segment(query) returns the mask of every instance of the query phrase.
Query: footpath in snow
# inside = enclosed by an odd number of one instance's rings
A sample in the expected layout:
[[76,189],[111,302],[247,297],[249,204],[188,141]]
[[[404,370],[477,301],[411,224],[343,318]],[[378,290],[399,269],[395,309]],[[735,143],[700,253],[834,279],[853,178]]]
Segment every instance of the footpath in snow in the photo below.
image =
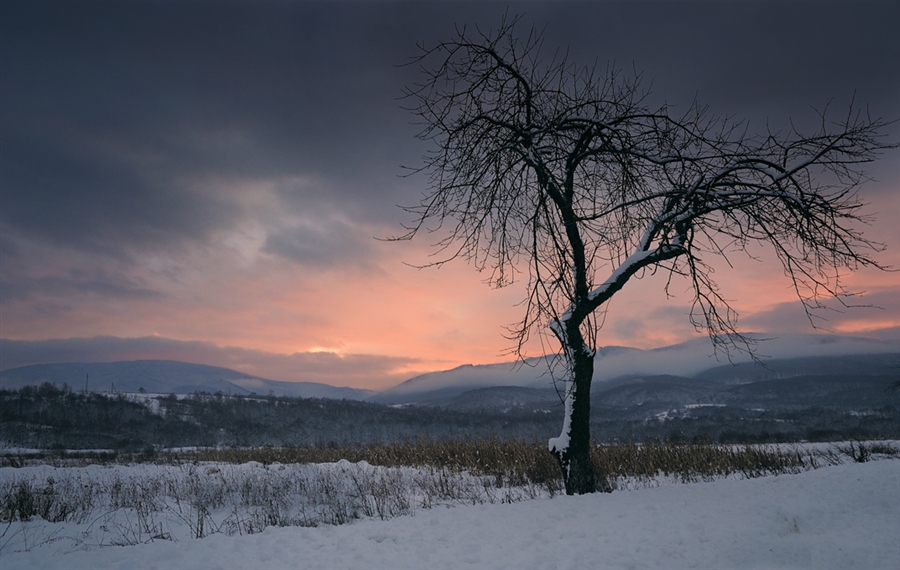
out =
[[591,568],[879,568],[900,569],[900,461],[885,460],[861,464],[838,465],[793,475],[669,486],[580,497],[558,497],[518,503],[437,508],[385,521],[365,520],[342,526],[270,528],[259,534],[244,536],[213,535],[201,540],[159,541],[143,545],[61,553],[47,546],[30,552],[0,553],[1,570],[64,568],[196,569],[279,568],[368,569],[445,569],[478,568],[542,569]]

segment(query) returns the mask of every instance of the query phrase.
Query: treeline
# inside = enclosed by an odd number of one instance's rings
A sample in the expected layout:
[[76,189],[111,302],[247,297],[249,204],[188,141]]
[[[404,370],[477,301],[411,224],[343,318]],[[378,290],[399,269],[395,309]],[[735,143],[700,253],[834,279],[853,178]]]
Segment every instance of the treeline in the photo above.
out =
[[[0,389],[0,433],[4,446],[43,449],[108,449],[130,452],[145,452],[160,448],[197,447],[279,447],[318,448],[414,441],[496,438],[540,442],[560,432],[562,408],[548,412],[465,412],[426,407],[394,407],[357,401],[266,396],[231,396],[200,393],[185,397],[85,393],[46,384],[14,391]],[[891,438],[900,440],[900,409],[891,403],[862,413],[818,407],[774,412],[721,406],[695,409],[688,415],[637,420],[611,419],[598,410],[591,429],[596,439],[603,442],[650,441],[742,443],[761,443]]]
[[732,407],[719,407],[694,410],[691,416],[639,421],[593,421],[592,428],[594,437],[602,442],[625,441],[668,441],[676,443],[707,441],[724,444],[741,443],[755,444],[760,443],[822,442],[846,440],[900,439],[900,408],[887,404],[876,410],[869,410],[862,413],[815,406],[803,409],[775,411],[749,410]]
[[398,408],[359,401],[265,396],[232,396],[198,393],[186,397],[164,396],[154,398],[78,392],[45,384],[35,388],[29,387],[16,391],[0,390],[0,425],[5,445],[43,449],[108,449],[140,451],[148,447],[227,446],[273,446],[316,447],[455,438],[485,438],[495,434],[504,439],[538,440],[559,429],[562,413],[538,414],[524,412],[511,414],[469,413],[421,407]]

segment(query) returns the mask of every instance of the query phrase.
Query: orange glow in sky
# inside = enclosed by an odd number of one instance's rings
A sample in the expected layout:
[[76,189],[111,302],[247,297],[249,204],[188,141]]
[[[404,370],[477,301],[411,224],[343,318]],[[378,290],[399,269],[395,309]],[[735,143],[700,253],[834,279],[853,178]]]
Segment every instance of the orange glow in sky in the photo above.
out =
[[[32,363],[160,358],[226,366],[274,380],[324,382],[341,386],[384,388],[423,372],[511,360],[505,327],[521,320],[525,278],[501,290],[490,289],[473,267],[461,261],[422,270],[408,266],[432,261],[427,233],[410,242],[384,242],[412,221],[396,204],[414,205],[428,185],[427,175],[403,176],[430,148],[399,96],[421,78],[415,66],[404,66],[420,42],[433,45],[461,26],[495,28],[508,7],[500,2],[417,3],[166,3],[18,2],[5,6],[2,20],[0,238],[0,339],[13,342],[0,351],[0,369]],[[818,124],[814,109],[855,107],[890,120],[900,118],[900,48],[896,41],[897,2],[825,3],[816,6],[813,26],[807,4],[786,2],[774,19],[769,4],[733,3],[721,10],[700,3],[539,2],[526,4],[525,24],[545,29],[548,50],[567,47],[577,63],[610,62],[644,73],[653,98],[684,111],[693,97],[711,105],[711,113],[747,118],[750,133],[790,128],[789,117]],[[666,298],[663,274],[629,282],[610,302],[598,344],[653,348],[699,337],[688,320],[692,291],[676,279]],[[740,330],[766,333],[814,331],[777,259],[761,249],[759,261],[733,255],[734,269],[716,261],[716,281],[739,314]],[[842,277],[863,307],[847,309],[832,301],[816,323],[824,331],[895,338],[900,330],[900,273],[865,269]],[[864,183],[859,193],[876,219],[865,236],[888,247],[874,258],[900,269],[900,161],[894,149],[868,168],[875,181]],[[900,141],[900,123],[890,124],[887,140]],[[539,337],[525,347],[530,356],[542,353]],[[607,21],[641,23],[606,27]]]

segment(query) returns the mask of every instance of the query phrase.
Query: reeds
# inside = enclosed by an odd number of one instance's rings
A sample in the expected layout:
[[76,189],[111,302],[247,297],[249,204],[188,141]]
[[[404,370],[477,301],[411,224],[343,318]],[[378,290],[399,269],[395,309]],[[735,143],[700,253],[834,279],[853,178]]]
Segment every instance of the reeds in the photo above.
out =
[[[362,517],[389,518],[440,505],[512,502],[560,493],[563,487],[559,469],[543,444],[495,439],[413,442],[350,448],[271,448],[186,450],[137,455],[130,464],[109,464],[103,456],[104,466],[86,469],[44,466],[0,469],[0,551],[27,548],[34,542],[33,521],[78,523],[86,527],[71,539],[76,546],[135,544],[149,541],[200,538],[214,533],[250,534],[272,526],[311,526],[346,523]],[[592,453],[600,490],[637,488],[670,483],[706,481],[727,477],[747,478],[796,472],[829,464],[899,456],[900,448],[893,442],[857,442],[824,446],[737,446],[696,443],[650,442],[596,445]]]
[[[257,461],[264,464],[279,463],[328,463],[344,459],[352,462],[365,461],[373,465],[388,467],[406,466],[445,469],[493,477],[502,485],[513,486],[529,484],[543,486],[551,495],[563,488],[559,469],[544,444],[490,438],[478,440],[455,440],[412,442],[345,448],[237,448],[204,450],[170,455],[166,460],[173,461],[193,460],[238,463]],[[696,443],[649,442],[640,444],[629,442],[594,446],[592,456],[595,470],[606,490],[615,487],[616,482],[630,478],[649,479],[661,476],[677,478],[682,481],[703,481],[737,474],[747,478],[776,474],[797,472],[810,464],[808,454],[798,448],[790,451],[774,446],[743,446]]]

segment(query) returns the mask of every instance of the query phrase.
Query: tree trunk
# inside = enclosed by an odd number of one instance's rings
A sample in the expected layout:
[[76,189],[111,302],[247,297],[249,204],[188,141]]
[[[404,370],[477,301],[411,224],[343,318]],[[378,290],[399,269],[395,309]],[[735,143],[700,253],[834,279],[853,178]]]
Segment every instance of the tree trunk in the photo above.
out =
[[574,352],[572,376],[566,394],[564,427],[560,437],[551,439],[549,443],[550,451],[558,461],[564,479],[566,495],[593,493],[597,490],[597,486],[590,451],[590,389],[593,372],[593,356],[583,348]]

